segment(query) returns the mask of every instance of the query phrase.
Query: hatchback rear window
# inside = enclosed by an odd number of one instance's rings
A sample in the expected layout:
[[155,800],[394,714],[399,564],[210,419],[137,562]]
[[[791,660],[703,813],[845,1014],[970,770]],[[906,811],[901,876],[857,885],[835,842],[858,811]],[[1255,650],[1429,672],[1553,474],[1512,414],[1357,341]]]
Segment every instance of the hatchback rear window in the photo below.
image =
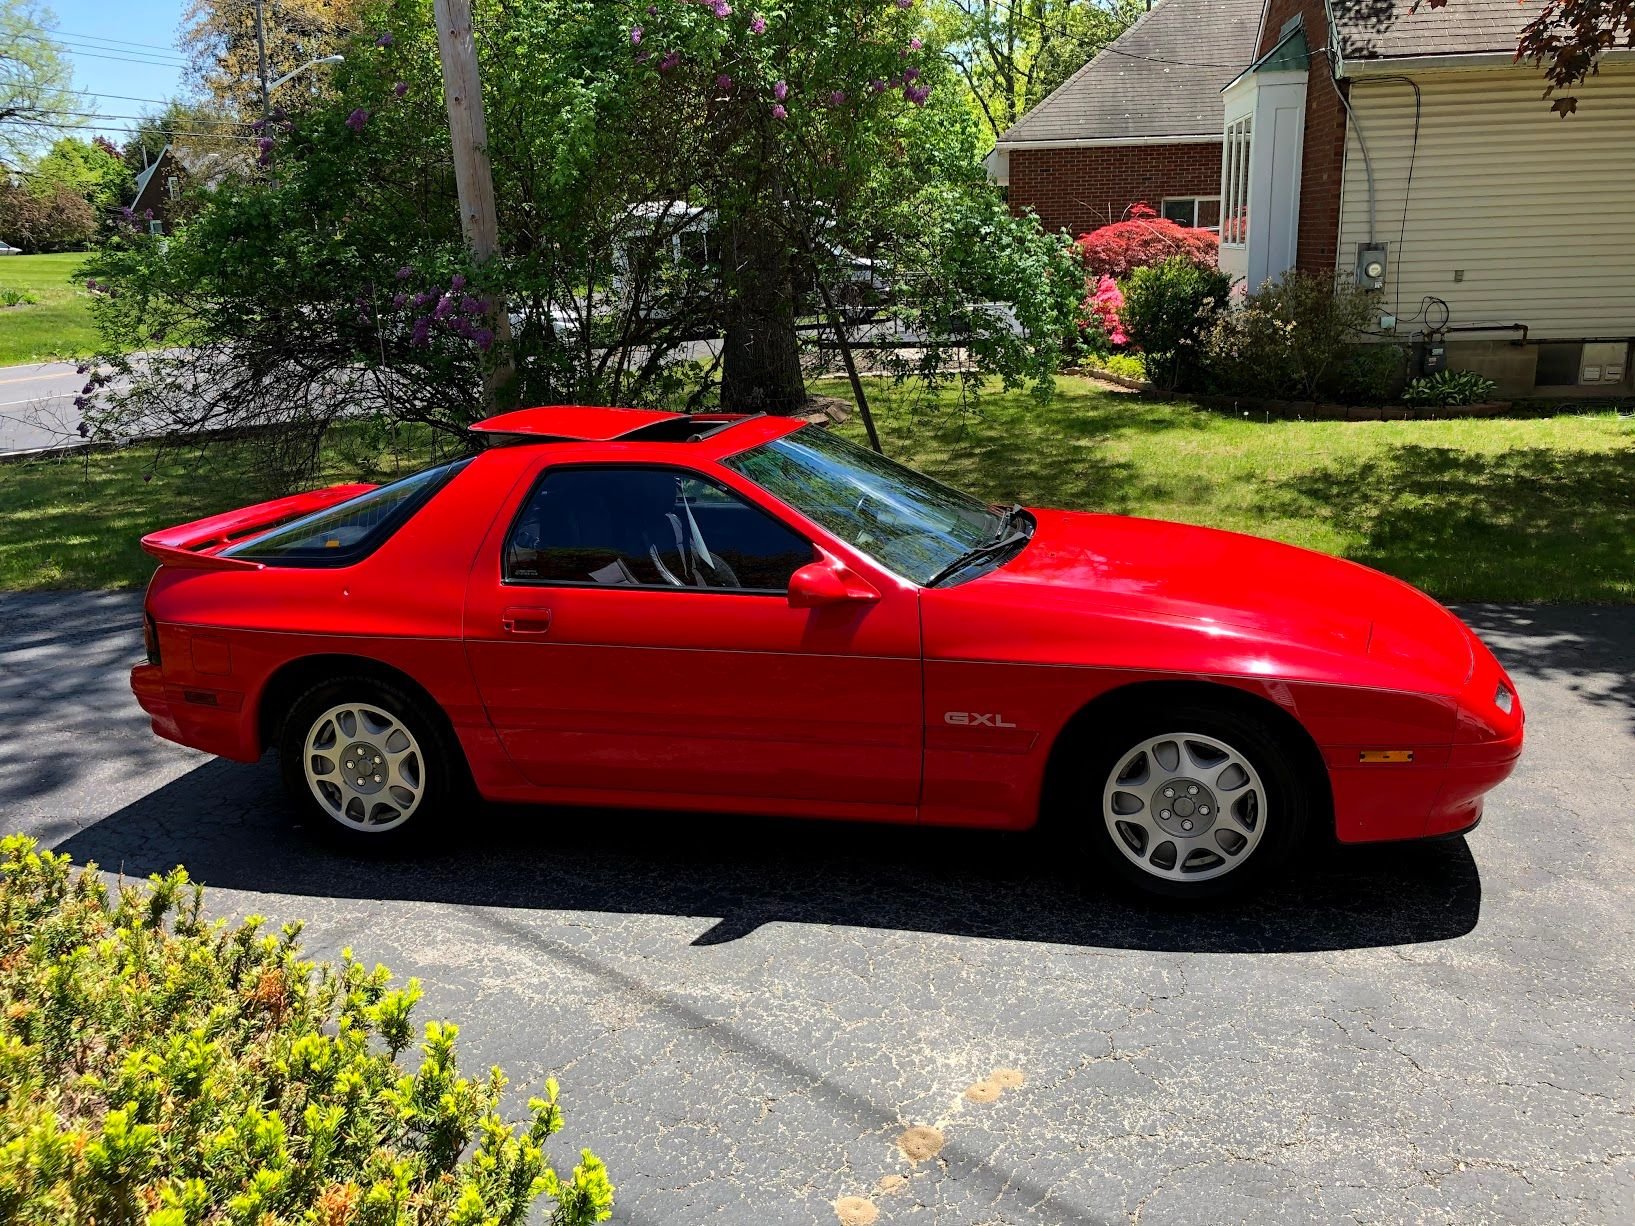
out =
[[258,561],[270,565],[309,566],[339,566],[356,562],[380,546],[471,460],[467,457],[453,462],[437,465],[302,518],[222,551],[223,555]]

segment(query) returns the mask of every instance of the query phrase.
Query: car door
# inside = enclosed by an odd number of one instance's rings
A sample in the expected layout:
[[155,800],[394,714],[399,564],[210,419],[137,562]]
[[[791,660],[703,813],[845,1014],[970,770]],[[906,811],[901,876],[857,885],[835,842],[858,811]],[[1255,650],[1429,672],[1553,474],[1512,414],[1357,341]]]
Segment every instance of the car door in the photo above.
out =
[[470,577],[465,634],[469,659],[488,714],[507,753],[533,787],[566,798],[614,793],[659,805],[691,798],[737,798],[743,808],[760,801],[801,811],[863,817],[911,819],[919,796],[922,747],[921,678],[917,592],[895,581],[869,586],[875,597],[801,609],[790,604],[790,575],[824,555],[811,538],[726,479],[673,465],[562,463],[544,466],[491,532]]

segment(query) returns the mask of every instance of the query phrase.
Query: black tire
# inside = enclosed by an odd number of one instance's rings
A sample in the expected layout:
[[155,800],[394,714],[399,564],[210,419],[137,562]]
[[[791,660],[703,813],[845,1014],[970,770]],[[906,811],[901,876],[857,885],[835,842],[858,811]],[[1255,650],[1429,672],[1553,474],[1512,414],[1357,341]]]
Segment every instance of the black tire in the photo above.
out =
[[[1052,799],[1056,827],[1073,842],[1090,866],[1139,894],[1184,902],[1198,902],[1246,894],[1279,876],[1303,847],[1325,800],[1298,750],[1268,721],[1232,706],[1191,698],[1168,704],[1149,703],[1072,732]],[[1256,821],[1238,861],[1224,850],[1244,829],[1217,812],[1206,835],[1169,838],[1172,848],[1185,848],[1180,866],[1163,849],[1164,832],[1143,842],[1139,823],[1120,823],[1116,809],[1106,801],[1114,772],[1147,741],[1171,736],[1207,738],[1228,747],[1248,763],[1261,786],[1246,793],[1221,792],[1228,800],[1214,807],[1238,808],[1232,797],[1239,794]],[[1157,873],[1186,874],[1188,864],[1204,875],[1215,870],[1211,856],[1227,867],[1218,875],[1189,880]],[[1206,845],[1209,839],[1220,841],[1220,849]],[[1178,820],[1163,810],[1171,827]],[[1146,828],[1158,825],[1154,815]]]
[[[278,748],[282,778],[297,811],[299,823],[323,840],[350,850],[393,851],[413,846],[439,825],[466,789],[465,763],[441,719],[410,691],[387,680],[362,676],[342,676],[307,688],[291,705],[279,729]],[[307,739],[334,708],[353,705],[370,708],[398,722],[412,740],[418,762],[418,792],[392,788],[389,771],[383,784],[372,784],[374,793],[350,807],[351,820],[344,820],[330,807],[346,794],[309,784],[305,764]],[[369,735],[367,729],[357,738],[343,739],[337,746],[336,764],[349,747]],[[371,827],[360,810],[366,802],[380,822]],[[393,823],[392,808],[413,795],[413,805],[396,808],[398,813],[408,812]],[[330,805],[319,799],[319,790],[329,791]],[[341,721],[330,725],[339,731]]]

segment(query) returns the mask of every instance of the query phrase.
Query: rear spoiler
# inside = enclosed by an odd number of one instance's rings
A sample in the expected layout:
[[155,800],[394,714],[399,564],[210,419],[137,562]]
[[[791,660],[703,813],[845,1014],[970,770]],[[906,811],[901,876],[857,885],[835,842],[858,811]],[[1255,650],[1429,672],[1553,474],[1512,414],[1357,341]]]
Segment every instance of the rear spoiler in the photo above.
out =
[[169,566],[209,570],[261,569],[263,564],[247,559],[220,556],[217,551],[244,538],[264,532],[281,524],[354,498],[377,487],[370,484],[347,484],[298,494],[253,505],[158,531],[144,536],[140,543],[143,550]]

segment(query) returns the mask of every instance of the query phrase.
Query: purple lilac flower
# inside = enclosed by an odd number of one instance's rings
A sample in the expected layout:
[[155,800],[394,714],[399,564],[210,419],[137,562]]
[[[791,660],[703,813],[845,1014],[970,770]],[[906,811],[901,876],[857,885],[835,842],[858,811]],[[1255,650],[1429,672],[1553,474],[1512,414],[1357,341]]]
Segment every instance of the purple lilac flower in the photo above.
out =
[[365,109],[360,107],[351,112],[344,123],[355,132],[360,132],[369,120],[369,112]]
[[723,19],[731,15],[733,10],[727,0],[713,0],[711,7],[713,13],[719,19]]
[[914,67],[904,68],[901,77],[902,81],[906,84],[914,82],[921,74],[919,69]]
[[660,73],[666,73],[674,69],[680,63],[681,55],[679,51],[672,50],[666,53],[657,66]]
[[400,99],[404,97],[408,91],[409,87],[407,82],[399,81],[393,85],[393,92],[396,97]]
[[95,291],[98,287],[98,282],[94,279],[88,279],[86,283],[86,287],[88,290]]
[[780,79],[775,84],[773,88],[773,93],[776,100],[780,102],[784,101],[787,97],[789,92],[789,86],[785,80]]
[[87,382],[82,389],[82,393],[87,395],[91,393],[95,390],[96,384],[93,382]]
[[882,93],[888,88],[888,84],[885,80],[877,78],[871,81],[870,86],[871,90],[876,93]]
[[788,117],[787,109],[781,104],[775,104],[770,111],[775,119],[783,120]]
[[150,221],[154,219],[154,215],[153,211],[150,207],[149,209],[144,210],[143,218]]
[[76,408],[82,410],[88,407],[90,403],[89,399],[84,396],[76,396],[73,403]]
[[404,265],[399,268],[396,273],[396,279],[400,280],[406,280],[412,276],[414,271],[411,266]]
[[480,349],[486,351],[490,349],[494,340],[494,332],[487,327],[475,330],[474,338]]
[[916,106],[924,106],[931,92],[928,85],[905,87],[905,97]]
[[393,308],[400,309],[408,303],[408,295],[400,290],[392,299]]
[[432,318],[441,321],[453,310],[453,300],[445,294],[438,299],[432,313]]
[[428,344],[431,324],[430,318],[422,316],[416,319],[412,327],[411,338],[411,344],[418,347],[422,347]]
[[764,16],[757,15],[751,19],[749,27],[752,33],[759,35],[764,34],[767,27],[767,22]]
[[632,28],[629,35],[630,41],[632,46],[639,46],[642,41],[644,32],[643,27],[638,25]]
[[269,137],[260,137],[257,142],[258,149],[263,154],[268,152],[275,146],[275,141]]
[[716,79],[716,86],[718,90],[726,91],[731,89],[733,82],[731,76],[727,74],[720,74]]
[[452,291],[459,291],[464,289],[467,283],[466,277],[462,274],[455,274],[451,279],[450,286]]
[[916,36],[910,39],[909,48],[912,50],[917,51],[922,49],[924,45],[922,39]]
[[480,312],[481,306],[477,299],[469,295],[464,295],[460,301],[460,309],[467,314],[476,314]]
[[412,299],[412,305],[417,308],[420,308],[433,299],[433,295],[423,292],[417,292]]
[[89,364],[85,363],[81,363],[76,368],[76,373],[82,375],[89,373],[90,368]]
[[899,9],[906,10],[911,8],[913,4],[913,0],[896,0],[897,6]]
[[390,32],[382,32],[376,39],[375,45],[380,48],[389,48],[394,44],[395,40],[393,36]]

